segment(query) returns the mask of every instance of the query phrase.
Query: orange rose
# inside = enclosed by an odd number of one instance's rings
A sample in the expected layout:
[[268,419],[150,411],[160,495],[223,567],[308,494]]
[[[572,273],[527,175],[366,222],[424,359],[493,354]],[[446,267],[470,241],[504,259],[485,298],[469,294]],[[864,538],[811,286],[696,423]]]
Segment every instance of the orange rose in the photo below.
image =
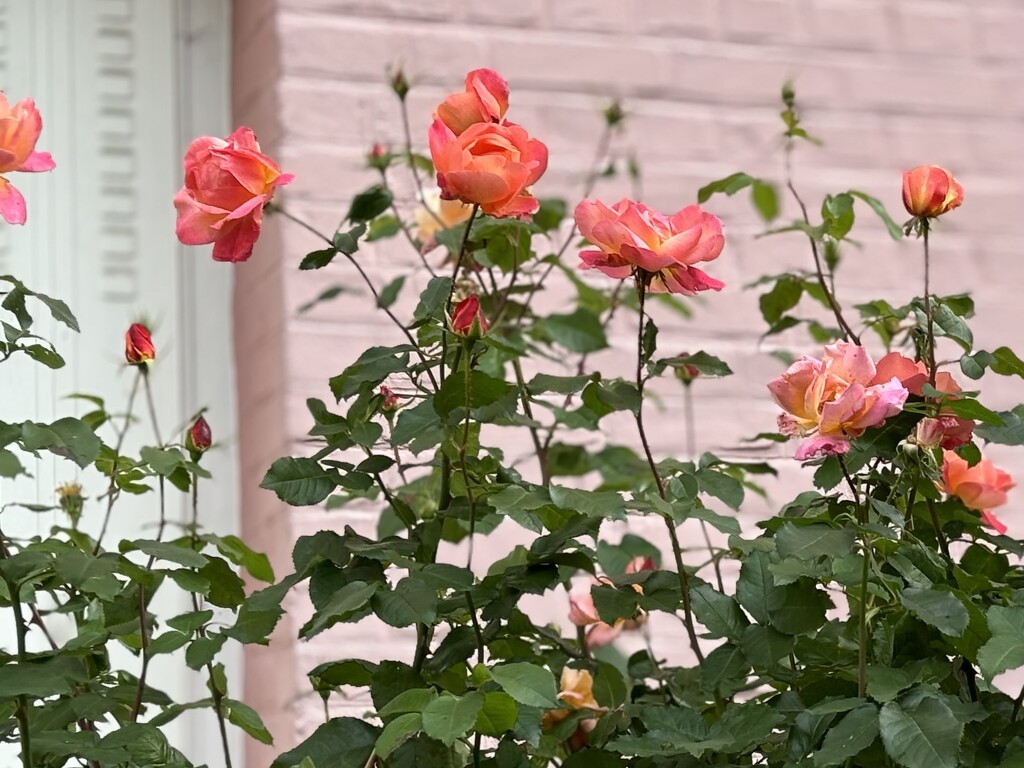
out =
[[546,170],[548,158],[547,148],[543,143],[530,137],[524,129],[511,123],[475,123],[457,135],[438,117],[428,130],[431,156],[437,172],[437,181],[443,199],[478,204],[484,213],[497,217],[520,217],[532,215],[540,208],[538,202],[527,190]]
[[24,197],[4,176],[11,172],[39,172],[53,170],[55,164],[49,153],[34,151],[42,129],[42,120],[32,99],[26,99],[10,106],[4,94],[0,91],[0,214],[9,224],[24,224],[26,220],[26,209]]
[[957,182],[949,171],[937,166],[919,166],[903,174],[903,201],[908,212],[914,216],[924,218],[936,217],[961,205],[963,201],[963,187]]
[[509,91],[506,81],[496,72],[490,69],[478,69],[466,74],[466,91],[448,96],[438,107],[435,113],[435,118],[440,119],[455,135],[459,135],[474,124],[484,122],[501,122],[508,107]]
[[983,522],[1001,533],[1005,533],[1006,527],[991,513],[991,509],[1005,504],[1007,500],[1007,492],[1015,486],[1011,476],[984,458],[972,467],[953,451],[944,450],[942,471],[943,483],[945,492],[960,499],[965,506],[981,513]]

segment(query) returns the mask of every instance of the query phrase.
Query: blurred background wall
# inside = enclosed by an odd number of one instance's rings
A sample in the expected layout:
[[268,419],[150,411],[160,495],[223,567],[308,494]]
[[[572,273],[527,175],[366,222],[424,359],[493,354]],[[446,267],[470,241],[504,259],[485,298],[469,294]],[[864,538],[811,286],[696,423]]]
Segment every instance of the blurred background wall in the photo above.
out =
[[[364,161],[372,143],[402,144],[398,104],[386,83],[385,71],[401,66],[413,84],[409,100],[413,141],[422,151],[432,108],[476,67],[494,67],[511,83],[511,118],[549,145],[551,166],[535,190],[539,196],[566,196],[574,206],[593,161],[606,105],[618,98],[629,117],[603,162],[635,155],[642,169],[642,198],[668,212],[693,202],[700,185],[736,171],[782,179],[780,87],[792,78],[807,129],[824,141],[822,149],[801,143],[794,156],[794,178],[813,213],[826,193],[856,188],[882,199],[898,222],[905,219],[900,199],[901,171],[922,163],[949,167],[967,189],[964,206],[943,220],[934,242],[934,287],[939,294],[972,290],[980,306],[974,325],[978,349],[1024,342],[1018,294],[1024,278],[1024,5],[1015,0],[356,0],[234,0],[232,98],[234,123],[253,126],[267,152],[298,177],[280,198],[290,210],[332,232],[354,193],[377,180]],[[268,465],[279,456],[307,449],[301,441],[309,427],[305,397],[331,398],[326,382],[368,345],[397,343],[397,334],[363,291],[300,314],[299,307],[335,283],[359,290],[354,272],[343,261],[315,273],[296,271],[299,259],[319,242],[282,219],[270,217],[253,260],[235,267],[234,307],[244,534],[253,546],[272,552],[279,572],[285,572],[294,537],[328,527],[374,531],[374,509],[289,509],[258,485]],[[810,486],[810,473],[791,459],[792,444],[753,454],[742,439],[774,428],[776,412],[764,384],[783,368],[772,351],[815,352],[803,331],[763,340],[757,290],[743,290],[756,276],[812,266],[807,241],[798,234],[756,239],[763,228],[743,195],[713,198],[706,206],[726,223],[727,249],[708,271],[728,284],[721,293],[693,302],[693,320],[658,312],[662,350],[705,350],[731,363],[735,377],[695,383],[697,447],[728,456],[771,458],[781,475],[768,483],[769,501],[752,500],[743,513],[749,531],[767,508]],[[273,645],[247,651],[247,699],[261,711],[283,750],[322,721],[322,708],[303,674],[322,660],[347,657],[409,656],[412,636],[394,629],[344,625],[303,644],[291,640],[307,609],[299,594]],[[921,292],[922,264],[919,243],[890,241],[882,224],[858,203],[857,248],[847,247],[836,290],[845,307],[873,297],[904,303]],[[684,455],[681,386],[657,386],[662,413],[649,418],[655,450],[662,455]],[[406,243],[395,240],[363,247],[357,256],[379,286],[417,262]],[[1009,407],[1021,400],[1019,382],[991,377],[983,388],[989,407]],[[612,352],[594,359],[595,366],[631,352],[634,315],[611,328]],[[595,194],[611,202],[632,191],[622,174],[599,182]],[[657,651],[676,654],[677,636],[652,629]],[[1004,517],[1014,535],[1024,534],[1014,497]],[[1024,467],[1018,455],[989,453],[1020,477]],[[334,700],[331,711],[361,712],[366,702]],[[403,179],[400,206],[407,213],[414,204],[413,187]],[[266,765],[272,750],[253,746],[249,765]],[[560,620],[565,603],[537,607],[540,616]],[[426,284],[422,272],[405,285],[406,301]],[[791,200],[783,198],[782,222],[798,215]],[[624,422],[619,442],[635,439]]]

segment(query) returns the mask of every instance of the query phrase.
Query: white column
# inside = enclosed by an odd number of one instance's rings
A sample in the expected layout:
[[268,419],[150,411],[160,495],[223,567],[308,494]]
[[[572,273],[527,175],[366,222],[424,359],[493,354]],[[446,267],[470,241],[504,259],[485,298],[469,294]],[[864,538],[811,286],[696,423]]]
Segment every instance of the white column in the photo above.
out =
[[[109,411],[123,411],[134,372],[123,365],[123,337],[129,323],[141,319],[151,327],[159,355],[151,377],[163,440],[177,439],[189,415],[205,405],[217,447],[203,460],[218,480],[200,485],[202,525],[221,534],[237,532],[237,472],[234,381],[231,351],[230,266],[212,263],[207,250],[181,247],[174,235],[173,195],[181,183],[181,156],[193,135],[228,133],[229,0],[0,0],[0,85],[11,102],[32,96],[43,117],[44,129],[37,149],[51,152],[58,167],[50,174],[15,174],[11,179],[27,198],[28,222],[23,228],[0,223],[0,274],[13,273],[32,288],[65,300],[81,322],[81,335],[50,321],[43,307],[33,312],[39,333],[54,341],[68,365],[55,373],[27,360],[13,359],[0,366],[0,419],[49,421],[64,415],[81,415],[91,406],[65,397],[77,392],[104,396]],[[46,457],[28,465],[33,477],[0,483],[0,501],[53,501],[56,484],[80,480],[93,500],[106,489],[95,471],[78,472],[71,463]],[[171,740],[198,763],[222,764],[216,726],[210,711],[186,714],[166,729]],[[158,497],[152,493],[119,500],[104,544],[113,547],[120,538],[154,535]],[[185,671],[181,654],[170,663],[153,661],[150,680],[180,702],[206,696],[204,679]],[[3,521],[6,532],[20,535],[47,532],[56,517],[9,511]],[[134,410],[143,418],[129,438],[128,451],[155,442],[141,396]],[[240,652],[228,653],[232,697],[242,698]],[[185,497],[171,489],[169,518],[183,522],[188,513]],[[102,516],[101,504],[91,500],[85,525],[95,536]],[[186,600],[161,602],[159,614],[166,617],[191,609]],[[139,662],[125,653],[116,659],[135,673]]]

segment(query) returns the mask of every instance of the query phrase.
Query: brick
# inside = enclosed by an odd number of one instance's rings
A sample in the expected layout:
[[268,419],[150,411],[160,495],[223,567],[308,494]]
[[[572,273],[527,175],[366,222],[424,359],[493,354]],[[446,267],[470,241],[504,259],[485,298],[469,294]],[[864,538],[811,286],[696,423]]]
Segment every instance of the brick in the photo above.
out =
[[646,12],[645,3],[641,0],[640,6],[636,7],[636,0],[628,0],[610,3],[594,3],[587,0],[558,0],[550,5],[549,24],[554,28],[609,33],[621,36],[633,33],[636,17]]
[[461,18],[472,23],[494,27],[535,27],[541,24],[545,15],[545,0],[505,0],[497,2],[478,2],[474,0],[461,0]]
[[710,39],[717,37],[721,26],[722,6],[719,0],[690,0],[684,5],[672,0],[640,0],[634,22],[639,33],[648,35]]

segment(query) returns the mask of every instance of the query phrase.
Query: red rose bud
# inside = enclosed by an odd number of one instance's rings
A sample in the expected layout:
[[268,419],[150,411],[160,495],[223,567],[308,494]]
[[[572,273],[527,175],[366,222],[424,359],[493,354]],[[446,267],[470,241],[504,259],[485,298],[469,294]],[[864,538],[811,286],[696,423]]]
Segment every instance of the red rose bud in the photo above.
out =
[[367,163],[369,167],[382,171],[388,168],[393,157],[389,150],[383,145],[375,142],[367,156]]
[[125,353],[126,361],[132,365],[140,365],[155,359],[156,353],[149,330],[142,323],[133,323],[125,334]]
[[[693,380],[700,376],[700,373],[699,369],[691,365],[685,364],[675,369],[675,376],[687,386],[692,383]],[[684,353],[679,356],[684,358],[688,353]]]
[[949,171],[937,166],[920,166],[903,174],[903,199],[905,207],[911,215],[922,218],[930,218],[939,216],[961,205],[963,201],[964,191],[962,186],[957,182]]
[[385,412],[389,412],[397,410],[401,404],[399,398],[389,387],[381,385],[379,392],[382,399],[381,410]]
[[199,416],[189,430],[186,436],[185,442],[187,450],[192,454],[194,459],[209,449],[212,443],[212,434],[210,426],[203,416]]
[[639,556],[632,559],[627,565],[625,573],[630,574],[634,574],[649,571],[653,571],[657,570],[657,565],[652,557]]
[[451,330],[457,335],[471,339],[479,339],[488,332],[488,323],[481,310],[478,297],[470,296],[456,305],[451,321]]

